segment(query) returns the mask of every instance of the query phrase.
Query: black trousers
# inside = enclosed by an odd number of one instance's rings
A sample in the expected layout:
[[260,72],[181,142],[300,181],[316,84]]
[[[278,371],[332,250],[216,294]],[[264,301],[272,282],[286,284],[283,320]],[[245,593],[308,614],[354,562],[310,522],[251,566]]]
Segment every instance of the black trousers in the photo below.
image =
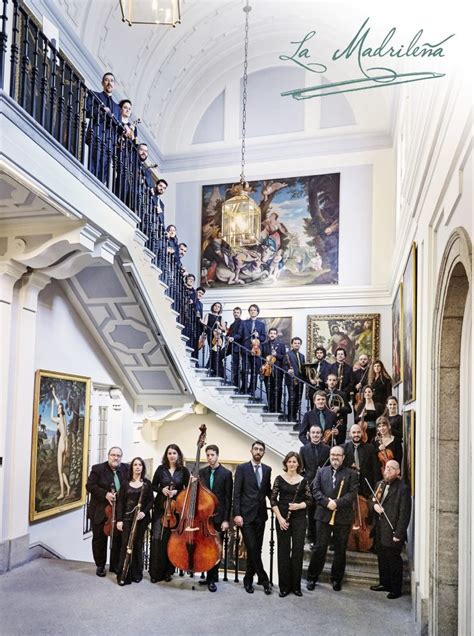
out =
[[241,391],[244,393],[248,393],[253,397],[255,397],[258,376],[261,366],[261,358],[248,354],[242,354]]
[[307,534],[309,542],[315,544],[316,542],[316,523],[314,518],[316,506],[314,500],[307,506],[306,510],[307,516]]
[[[107,561],[107,547],[109,537],[104,532],[104,522],[92,525],[92,530],[93,534],[92,539],[92,546],[93,556],[96,566],[104,568]],[[122,534],[115,529],[110,554],[110,562],[109,566],[111,570],[117,571],[119,566],[122,538]]]
[[[125,579],[125,583],[128,584],[132,582],[132,579],[142,579],[143,575],[143,559],[144,537],[149,520],[149,517],[139,521],[137,525],[135,537],[133,544],[133,550],[131,559]],[[123,527],[120,557],[120,562],[117,577],[118,581],[122,579],[122,572],[127,552],[127,548],[132,524],[131,520],[129,521],[124,521]]]
[[268,576],[264,569],[261,555],[265,528],[265,520],[258,518],[250,523],[245,523],[241,530],[245,543],[247,554],[247,563],[244,578],[244,584],[252,584],[254,575],[257,574],[259,584],[265,584],[269,582]]
[[306,529],[306,515],[304,511],[297,511],[290,519],[290,523],[289,528],[284,532],[276,522],[279,587],[282,592],[288,592],[300,590],[303,563],[304,549],[304,544]]
[[317,581],[324,567],[326,559],[328,547],[332,533],[334,546],[334,554],[331,572],[331,580],[338,583],[342,581],[345,572],[346,560],[346,551],[351,525],[337,525],[331,526],[327,523],[316,521],[316,530],[317,542],[315,550],[313,552],[307,574],[308,580]]
[[402,590],[403,572],[403,563],[401,554],[403,542],[396,546],[390,547],[386,547],[381,545],[376,537],[376,549],[377,553],[380,582],[386,589],[394,594],[401,594]]
[[283,378],[282,373],[274,369],[272,375],[264,378],[267,398],[267,404],[269,412],[274,413],[281,412],[282,410],[281,406],[282,400],[282,386]]
[[152,535],[150,549],[149,571],[150,577],[159,581],[163,580],[174,573],[175,568],[168,558],[167,547],[171,532],[170,528],[162,528],[159,517],[152,525]]
[[287,408],[287,412],[288,420],[296,422],[298,420],[298,416],[300,409],[301,402],[304,384],[299,382],[295,385],[294,383],[287,383],[288,395]]
[[[212,569],[207,572],[206,578],[207,584],[212,582],[217,583],[219,579],[219,574],[220,560]],[[217,523],[213,522],[214,528],[218,534],[221,541],[221,545],[223,545],[224,532],[220,531],[221,523]]]

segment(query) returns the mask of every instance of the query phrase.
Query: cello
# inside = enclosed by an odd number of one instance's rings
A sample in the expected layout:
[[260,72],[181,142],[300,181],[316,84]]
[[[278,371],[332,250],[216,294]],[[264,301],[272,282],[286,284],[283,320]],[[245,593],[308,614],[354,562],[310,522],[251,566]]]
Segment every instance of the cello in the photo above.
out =
[[199,427],[200,433],[197,444],[196,460],[188,487],[179,493],[176,499],[176,511],[179,515],[179,521],[177,527],[172,530],[167,549],[169,559],[174,566],[184,571],[195,572],[206,572],[214,567],[220,561],[221,547],[219,538],[211,522],[218,503],[217,497],[202,484],[198,476],[199,468],[200,452],[205,443],[206,433],[206,425],[204,424]]

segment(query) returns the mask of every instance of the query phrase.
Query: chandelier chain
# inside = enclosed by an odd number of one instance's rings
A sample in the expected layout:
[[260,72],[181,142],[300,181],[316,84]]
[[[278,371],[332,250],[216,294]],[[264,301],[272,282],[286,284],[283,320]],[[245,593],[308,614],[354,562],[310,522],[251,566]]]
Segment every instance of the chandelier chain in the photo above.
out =
[[246,5],[243,10],[245,13],[245,26],[244,49],[244,64],[243,79],[242,102],[242,136],[241,159],[241,169],[240,182],[245,184],[245,161],[246,139],[247,95],[248,65],[248,54],[249,32],[249,13],[251,9],[249,5],[249,0],[246,0]]

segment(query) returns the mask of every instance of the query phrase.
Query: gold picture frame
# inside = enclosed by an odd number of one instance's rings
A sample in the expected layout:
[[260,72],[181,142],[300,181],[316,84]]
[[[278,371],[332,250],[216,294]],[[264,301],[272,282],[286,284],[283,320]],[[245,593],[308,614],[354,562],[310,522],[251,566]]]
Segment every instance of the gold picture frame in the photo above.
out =
[[322,346],[327,350],[327,359],[330,363],[335,361],[334,352],[339,347],[345,348],[347,355],[346,362],[351,366],[356,363],[359,355],[366,353],[372,361],[379,357],[380,339],[380,314],[369,314],[307,315],[307,359],[309,363],[313,360],[315,347]]
[[393,388],[403,381],[403,357],[402,353],[403,333],[403,282],[400,282],[392,305],[392,378]]
[[89,436],[91,379],[87,377],[43,370],[37,370],[35,376],[35,381],[32,438],[32,453],[30,483],[30,521],[34,522],[84,506],[86,500],[86,491],[88,447]]
[[413,242],[410,250],[410,254],[406,263],[403,275],[403,298],[402,302],[403,312],[403,337],[402,356],[403,360],[402,364],[403,370],[403,400],[405,404],[412,402],[416,399],[416,340],[417,302],[417,250],[416,243]]

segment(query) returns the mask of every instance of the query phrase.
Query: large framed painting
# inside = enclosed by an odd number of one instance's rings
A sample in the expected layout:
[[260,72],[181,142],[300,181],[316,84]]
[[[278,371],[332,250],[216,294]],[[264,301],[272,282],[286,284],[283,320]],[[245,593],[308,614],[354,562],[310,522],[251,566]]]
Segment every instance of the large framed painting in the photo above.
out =
[[400,282],[392,307],[392,380],[394,388],[403,380],[402,352],[403,330],[403,283]]
[[338,284],[339,213],[340,173],[275,179],[250,182],[250,195],[259,208],[258,216],[237,214],[231,223],[223,214],[223,203],[233,196],[231,183],[202,186],[201,284],[214,287],[241,286],[291,287],[318,284]]
[[408,410],[403,413],[403,458],[402,475],[406,482],[410,484],[411,491],[411,495],[415,496],[415,451],[416,429],[416,414],[414,410]]
[[417,291],[416,287],[417,275],[416,250],[416,245],[414,242],[411,248],[409,257],[403,275],[403,294],[402,298],[403,318],[402,358],[403,378],[403,395],[405,404],[416,400],[416,337]]
[[380,314],[345,314],[341,315],[308,315],[307,320],[307,360],[313,361],[315,347],[322,346],[327,350],[327,359],[330,363],[335,361],[335,350],[340,347],[345,349],[347,353],[346,363],[353,365],[357,360],[359,355],[366,354],[372,360],[379,357],[380,324]]
[[287,346],[289,346],[292,335],[292,317],[259,317],[264,323],[266,328],[267,334],[270,328],[276,328],[278,333],[278,339],[282,342]]
[[35,380],[30,497],[30,521],[36,521],[83,506],[86,500],[85,486],[87,477],[87,464],[90,406],[90,378],[46,371],[37,370]]

